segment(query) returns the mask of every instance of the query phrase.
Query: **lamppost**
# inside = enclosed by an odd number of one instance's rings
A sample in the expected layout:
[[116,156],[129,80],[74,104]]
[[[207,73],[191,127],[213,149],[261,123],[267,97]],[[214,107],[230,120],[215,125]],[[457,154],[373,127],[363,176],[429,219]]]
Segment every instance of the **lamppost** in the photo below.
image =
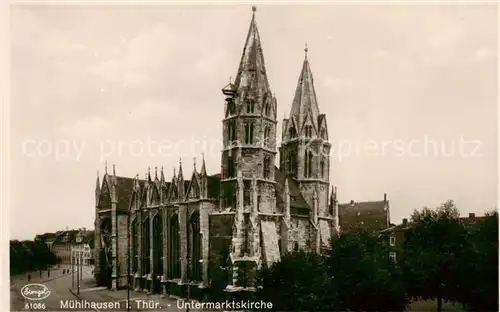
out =
[[80,286],[79,269],[79,258],[77,255],[76,259],[76,263],[77,275],[77,293],[79,296],[80,292]]
[[131,311],[130,310],[130,263],[131,259],[130,254],[130,211],[128,211],[127,214],[127,312]]
[[80,280],[83,280],[83,250],[81,250],[79,251],[80,263]]
[[73,290],[75,286],[74,271],[74,263],[75,261],[74,256],[74,252],[73,248],[71,248],[70,255],[71,263],[70,268],[71,266],[72,285]]

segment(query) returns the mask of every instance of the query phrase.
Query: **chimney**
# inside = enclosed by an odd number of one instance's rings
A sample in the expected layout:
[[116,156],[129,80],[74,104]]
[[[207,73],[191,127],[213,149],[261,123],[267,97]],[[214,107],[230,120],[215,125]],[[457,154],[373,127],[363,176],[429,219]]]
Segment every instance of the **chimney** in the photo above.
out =
[[469,217],[470,219],[474,219],[475,217],[475,213],[469,213]]
[[403,218],[402,223],[403,226],[406,227],[408,223],[408,219],[407,218]]
[[387,195],[388,194],[384,193],[384,202],[388,201],[387,200]]
[[351,206],[354,205],[354,200],[351,200],[350,203]]

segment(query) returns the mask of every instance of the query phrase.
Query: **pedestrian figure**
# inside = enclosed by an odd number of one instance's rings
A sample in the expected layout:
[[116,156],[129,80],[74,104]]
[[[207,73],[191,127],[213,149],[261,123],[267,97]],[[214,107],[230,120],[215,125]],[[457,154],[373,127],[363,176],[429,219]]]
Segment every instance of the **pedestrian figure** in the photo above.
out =
[[28,274],[28,281],[29,283],[31,279],[31,275],[29,274]]
[[65,269],[63,269],[62,273],[64,276],[65,272]]
[[48,276],[50,279],[50,269],[47,270]]
[[39,274],[40,272],[40,278],[42,278],[42,270],[40,270]]

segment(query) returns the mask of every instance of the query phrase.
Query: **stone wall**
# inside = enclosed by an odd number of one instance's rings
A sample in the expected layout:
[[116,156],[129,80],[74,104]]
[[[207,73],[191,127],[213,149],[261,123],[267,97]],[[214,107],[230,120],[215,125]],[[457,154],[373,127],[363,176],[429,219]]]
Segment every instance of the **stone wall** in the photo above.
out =
[[[218,266],[217,267],[227,260],[225,259],[221,259],[221,253],[226,249],[230,247],[232,238],[232,228],[234,220],[234,214],[213,214],[209,216],[209,227],[210,231],[209,246],[209,259],[210,267],[214,266]],[[210,268],[209,269],[209,276],[210,274]]]
[[127,286],[127,261],[128,257],[127,252],[127,215],[122,214],[117,216],[117,244],[118,248],[117,253],[117,272],[118,282],[117,286],[120,288]]
[[297,242],[298,244],[298,248],[306,251],[310,251],[314,247],[312,237],[313,239],[312,226],[308,218],[302,217],[292,217],[290,227],[288,247],[289,250],[293,251]]

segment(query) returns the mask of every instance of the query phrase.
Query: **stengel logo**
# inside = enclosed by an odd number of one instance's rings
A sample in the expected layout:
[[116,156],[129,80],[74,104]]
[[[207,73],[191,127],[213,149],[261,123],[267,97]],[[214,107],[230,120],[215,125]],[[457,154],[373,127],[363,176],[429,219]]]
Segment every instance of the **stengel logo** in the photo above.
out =
[[24,286],[23,286],[21,290],[21,293],[23,297],[29,300],[42,300],[50,296],[50,291],[47,286],[46,286],[42,284],[28,284]]

